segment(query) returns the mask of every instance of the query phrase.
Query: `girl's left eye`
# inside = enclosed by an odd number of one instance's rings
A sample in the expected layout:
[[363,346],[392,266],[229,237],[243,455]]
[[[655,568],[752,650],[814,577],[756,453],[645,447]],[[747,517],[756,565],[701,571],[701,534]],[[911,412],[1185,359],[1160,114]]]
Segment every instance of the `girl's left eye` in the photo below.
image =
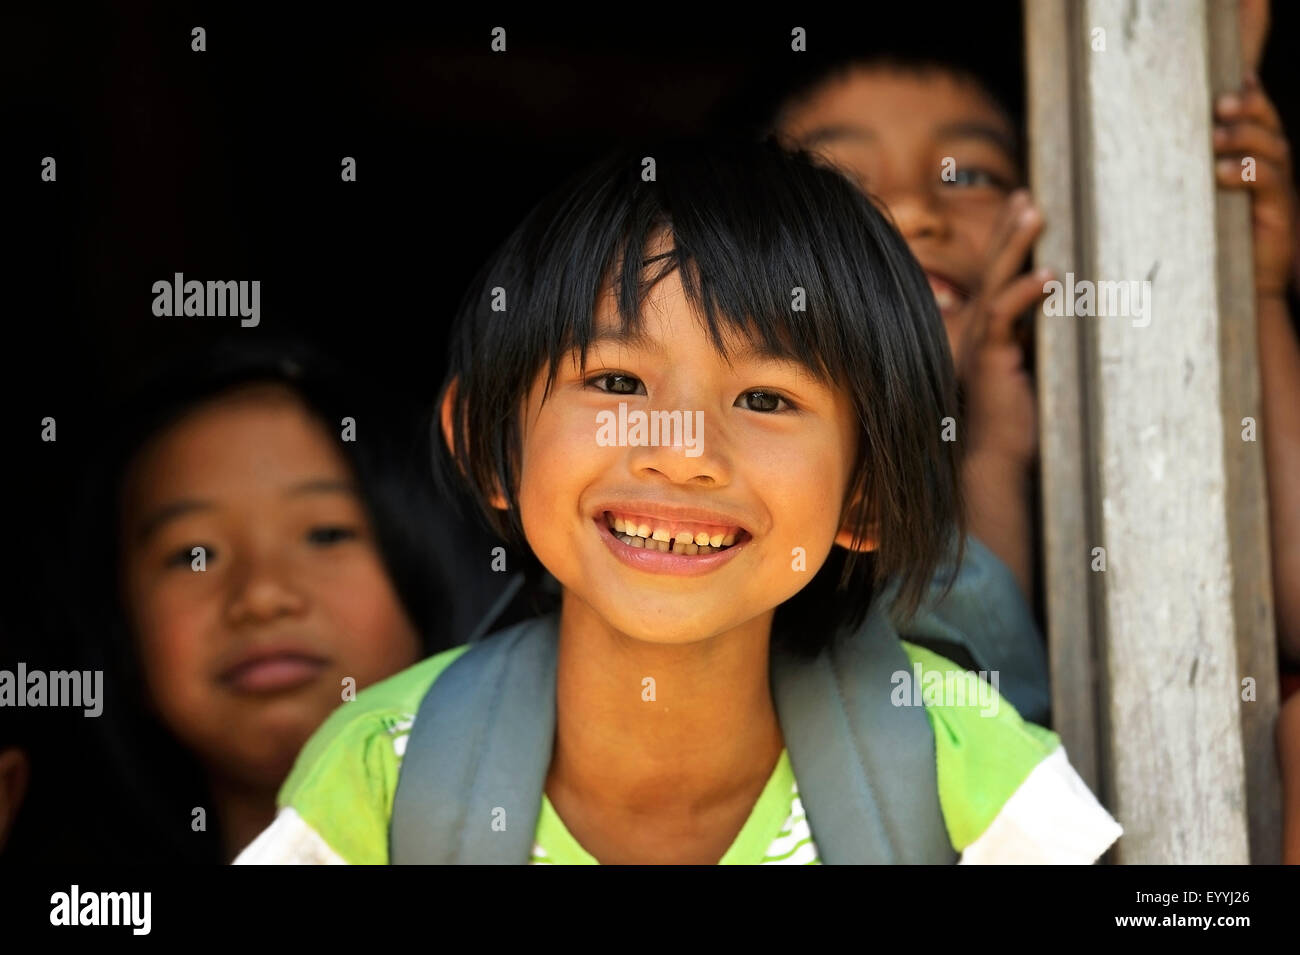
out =
[[782,396],[771,391],[753,390],[744,393],[737,399],[736,404],[747,403],[748,410],[764,413],[777,413],[783,410],[780,405],[785,404],[785,410],[794,410],[792,403]]
[[308,541],[313,544],[326,546],[340,542],[344,540],[355,539],[358,535],[355,529],[341,526],[319,526],[311,529],[307,535]]
[[598,390],[613,394],[627,395],[644,393],[644,387],[639,379],[625,374],[613,372],[607,372],[589,379],[584,383],[588,386],[597,386],[598,381],[605,383],[606,387],[598,387]]

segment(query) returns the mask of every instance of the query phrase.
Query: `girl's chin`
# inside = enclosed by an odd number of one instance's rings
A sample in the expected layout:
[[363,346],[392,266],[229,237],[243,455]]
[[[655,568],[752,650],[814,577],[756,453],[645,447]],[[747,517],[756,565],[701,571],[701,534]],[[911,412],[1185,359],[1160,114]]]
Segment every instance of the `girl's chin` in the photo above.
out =
[[754,618],[730,611],[709,612],[698,607],[698,598],[692,598],[697,605],[692,613],[683,613],[681,596],[658,605],[654,602],[638,602],[639,612],[629,614],[626,610],[613,607],[602,607],[600,601],[590,604],[610,630],[643,643],[664,646],[678,646],[696,643],[741,627]]

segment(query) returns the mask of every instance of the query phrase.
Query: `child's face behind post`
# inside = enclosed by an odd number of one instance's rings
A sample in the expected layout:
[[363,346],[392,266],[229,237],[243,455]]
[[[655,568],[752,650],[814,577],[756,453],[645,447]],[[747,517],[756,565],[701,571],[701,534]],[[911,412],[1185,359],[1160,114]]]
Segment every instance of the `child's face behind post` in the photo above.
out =
[[[123,505],[123,588],[151,699],[164,724],[213,771],[247,786],[277,786],[311,733],[342,700],[343,679],[351,676],[359,689],[416,661],[419,641],[387,576],[354,477],[331,437],[291,391],[274,384],[243,388],[202,404],[152,439],[133,461]],[[203,547],[205,568],[196,570],[195,547]]]
[[[653,643],[685,643],[719,635],[769,613],[807,584],[826,558],[840,528],[841,512],[856,448],[856,421],[846,394],[818,383],[799,365],[736,353],[729,368],[684,296],[676,271],[651,290],[643,317],[644,342],[597,341],[591,346],[585,371],[575,361],[562,361],[551,395],[542,403],[543,374],[535,381],[526,402],[520,494],[521,520],[531,549],[565,588],[566,609],[572,599],[618,633]],[[661,431],[659,445],[630,444],[637,414],[676,411],[695,428],[675,447]],[[611,519],[632,520],[630,533],[664,531],[666,554],[653,540],[634,547],[608,525]],[[620,327],[612,301],[606,295],[596,308],[596,333]],[[732,545],[706,556],[697,543],[705,535]],[[620,444],[619,403],[626,403],[629,443]]]
[[898,71],[884,68],[858,68],[822,86],[785,116],[780,133],[786,140],[820,154],[857,181],[860,188],[884,206],[928,276],[956,355],[965,303],[978,291],[995,241],[998,222],[1021,179],[1010,123],[977,86],[950,73]]

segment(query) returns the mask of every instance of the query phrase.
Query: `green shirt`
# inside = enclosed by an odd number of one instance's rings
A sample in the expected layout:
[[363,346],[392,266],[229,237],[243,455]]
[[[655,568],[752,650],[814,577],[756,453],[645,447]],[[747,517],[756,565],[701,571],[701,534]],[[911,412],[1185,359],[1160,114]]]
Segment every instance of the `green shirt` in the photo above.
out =
[[[787,752],[783,750],[773,771],[744,826],[718,864],[820,864],[797,788]],[[587,852],[569,832],[544,792],[530,864],[599,864],[597,860]]]
[[[1119,827],[1091,795],[1069,765],[1055,733],[1025,721],[985,682],[978,702],[971,688],[974,674],[919,646],[903,642],[920,695],[895,690],[897,705],[914,705],[919,698],[934,731],[940,803],[949,840],[965,861],[1093,862],[1120,834]],[[236,863],[388,863],[388,828],[402,759],[418,706],[437,676],[468,647],[462,646],[432,657],[366,689],[330,715],[305,746],[279,794],[277,820],[241,854]],[[722,863],[754,864],[765,861],[788,823],[797,818],[807,828],[787,754],[783,752],[773,775]],[[534,861],[561,863],[595,862],[572,837],[544,794],[535,835]],[[797,858],[815,857],[815,833],[810,833]]]

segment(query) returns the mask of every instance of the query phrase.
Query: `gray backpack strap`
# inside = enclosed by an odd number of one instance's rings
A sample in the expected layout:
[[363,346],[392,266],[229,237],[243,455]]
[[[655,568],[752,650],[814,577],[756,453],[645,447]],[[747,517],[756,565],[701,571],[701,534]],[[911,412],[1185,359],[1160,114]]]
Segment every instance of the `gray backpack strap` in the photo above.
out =
[[530,858],[554,737],[558,626],[554,614],[521,623],[472,645],[438,677],[421,703],[406,748],[393,803],[390,825],[390,860],[393,864],[526,863]]
[[952,648],[961,649],[976,669],[998,674],[989,680],[1024,720],[1046,726],[1050,718],[1050,688],[1046,649],[1031,610],[1010,570],[978,539],[967,536],[964,558],[949,592],[942,594],[951,570],[951,562],[938,572],[918,613],[909,621],[894,620],[905,639],[968,666]]
[[[558,620],[552,615],[520,624],[471,646],[440,676],[422,702],[407,744],[390,821],[390,858],[393,863],[523,863],[529,859],[553,745]],[[948,863],[956,860],[939,806],[934,736],[922,707],[895,707],[890,700],[895,672],[912,673],[898,638],[878,600],[860,630],[809,661],[773,649],[772,676],[774,700],[792,765],[822,860],[829,863]],[[491,824],[501,817],[507,825],[501,832]]]
[[464,642],[472,644],[501,628],[495,626],[496,621],[524,587],[525,579],[523,572],[518,572],[509,579],[502,591],[497,597],[492,606]]
[[846,638],[842,635],[812,660],[774,649],[772,675],[774,699],[799,791],[822,862],[836,864],[952,863],[958,857],[948,837],[939,799],[934,735],[923,707],[894,706],[890,696],[895,672],[911,673],[911,665],[878,599],[859,631]]

